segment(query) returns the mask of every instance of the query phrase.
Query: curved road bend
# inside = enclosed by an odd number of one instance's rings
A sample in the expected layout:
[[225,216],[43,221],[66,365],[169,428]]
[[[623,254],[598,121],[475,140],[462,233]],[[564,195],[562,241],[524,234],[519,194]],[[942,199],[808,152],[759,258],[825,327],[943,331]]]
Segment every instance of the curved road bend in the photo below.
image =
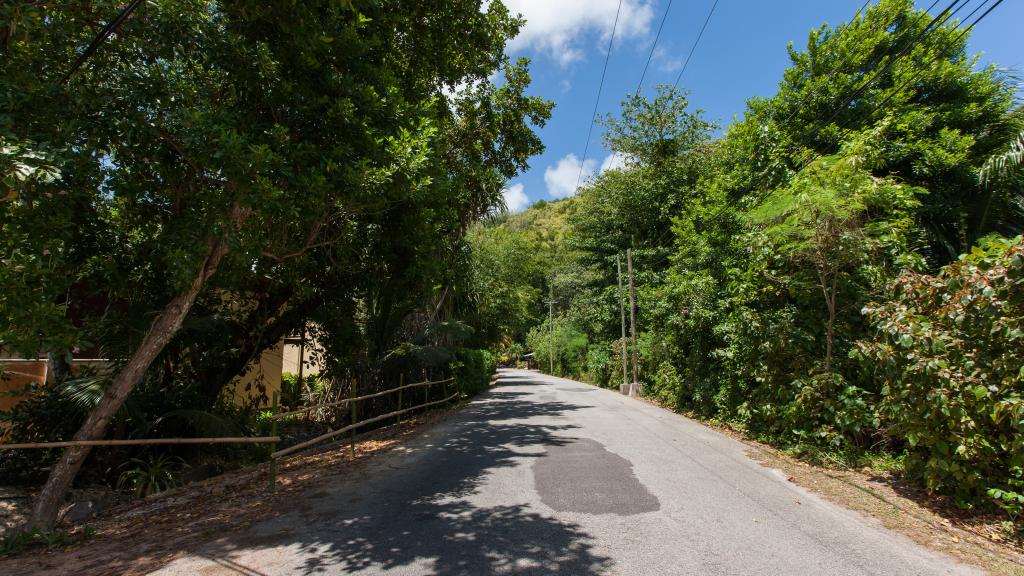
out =
[[266,574],[462,574],[789,575],[925,575],[982,573],[922,547],[868,519],[817,498],[746,457],[744,445],[688,419],[607,390],[527,371],[503,370],[497,386],[399,450],[375,458],[353,479],[304,495],[291,512],[257,524],[249,532],[226,535],[157,572],[164,575]]

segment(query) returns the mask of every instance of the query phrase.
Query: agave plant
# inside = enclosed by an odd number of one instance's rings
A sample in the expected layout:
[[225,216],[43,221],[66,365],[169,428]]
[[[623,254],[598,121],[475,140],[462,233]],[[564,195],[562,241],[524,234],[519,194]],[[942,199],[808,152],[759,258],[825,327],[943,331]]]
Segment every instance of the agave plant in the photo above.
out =
[[181,458],[164,454],[151,455],[147,458],[133,458],[119,466],[122,470],[117,482],[117,489],[122,490],[129,490],[137,497],[144,497],[170,489],[178,485],[177,475],[187,466]]

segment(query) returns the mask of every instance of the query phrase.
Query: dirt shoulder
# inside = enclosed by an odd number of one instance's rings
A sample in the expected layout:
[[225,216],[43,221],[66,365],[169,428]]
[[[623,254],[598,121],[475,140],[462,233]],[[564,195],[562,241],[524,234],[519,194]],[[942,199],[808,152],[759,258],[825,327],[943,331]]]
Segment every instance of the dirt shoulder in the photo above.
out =
[[314,490],[334,479],[360,474],[370,458],[398,447],[406,440],[458,410],[457,406],[406,420],[402,424],[371,432],[357,439],[355,459],[350,458],[348,443],[330,444],[319,450],[285,459],[278,467],[276,491],[271,492],[267,464],[231,472],[107,511],[87,524],[73,529],[70,534],[71,544],[32,549],[0,560],[0,574],[142,575],[198,548],[218,534],[244,530],[256,522],[291,510],[299,492]]

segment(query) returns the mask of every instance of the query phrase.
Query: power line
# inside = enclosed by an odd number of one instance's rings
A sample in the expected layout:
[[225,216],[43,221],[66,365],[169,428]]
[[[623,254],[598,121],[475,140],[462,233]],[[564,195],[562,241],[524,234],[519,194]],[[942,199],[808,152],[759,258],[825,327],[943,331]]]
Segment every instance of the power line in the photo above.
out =
[[670,9],[672,4],[672,0],[668,0],[668,2],[665,10],[649,55],[646,62],[641,75],[636,92],[638,94],[640,93],[648,68],[656,49],[662,30],[664,26]]
[[[807,103],[814,90],[809,89],[805,91],[798,105],[794,107],[792,111],[783,122],[783,124],[789,123],[803,108]],[[896,44],[892,42],[878,57],[873,59],[871,66],[875,66],[891,53]],[[866,9],[871,0],[866,0],[855,15],[855,19],[858,15],[863,19],[866,15]],[[934,0],[930,6],[924,11],[928,13],[938,4],[940,0]],[[883,30],[894,22],[890,21],[881,24],[883,25],[877,31]],[[774,113],[772,117],[774,120]]]
[[619,0],[606,54],[600,82],[597,94],[586,141],[583,156],[580,162],[580,167],[574,191],[578,190],[584,168],[587,155],[598,108],[609,61],[618,20],[623,0]]
[[[695,50],[701,39],[718,4],[719,0],[714,0],[700,31],[694,42],[674,83],[673,87],[677,86]],[[664,24],[665,17],[667,17],[668,9],[671,5],[670,1],[662,21],[662,27]],[[659,239],[658,243],[660,243],[670,230],[669,230]],[[654,48],[652,47],[651,55],[653,55]],[[637,93],[640,91],[640,86],[638,86]],[[661,28],[659,29],[658,35],[660,36]],[[641,77],[641,84],[642,86],[643,77]],[[649,56],[648,63],[651,60]],[[645,64],[645,73],[647,68]],[[656,37],[655,43],[658,41]]]
[[[929,68],[941,57],[943,52],[953,46],[975,27],[978,23],[1003,2],[1005,0],[997,0],[995,4],[990,7],[983,13],[972,23],[962,30],[950,43],[945,46],[943,51],[937,52],[929,61],[925,66],[919,68],[909,80],[894,88],[891,93],[876,106],[876,112],[882,109],[897,94],[904,88],[916,82],[923,72]],[[965,17],[965,21],[968,19],[992,0],[985,0]]]
[[142,2],[142,0],[133,0],[112,20],[106,24],[94,38],[86,49],[73,64],[71,68],[64,76],[61,81],[62,84],[66,83],[70,78],[96,51],[120,26]]
[[[866,90],[880,75],[886,72],[929,33],[946,22],[970,2],[970,0],[953,0],[945,9],[933,18],[931,22],[897,54],[890,59],[882,68],[878,70],[859,87],[845,102],[835,109],[833,113],[822,125],[827,125]],[[949,11],[959,4],[951,14]]]
[[717,6],[719,0],[714,0],[710,10],[696,39],[695,40],[673,85],[673,88],[677,86],[684,73],[693,54],[702,37]]

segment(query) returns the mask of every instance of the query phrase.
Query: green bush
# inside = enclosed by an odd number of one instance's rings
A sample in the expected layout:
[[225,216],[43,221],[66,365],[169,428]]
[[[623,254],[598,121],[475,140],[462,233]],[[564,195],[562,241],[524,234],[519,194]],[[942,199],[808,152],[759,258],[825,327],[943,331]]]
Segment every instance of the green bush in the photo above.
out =
[[[9,443],[52,442],[66,440],[74,435],[85,413],[75,401],[56,387],[33,383],[16,392],[26,397],[7,411],[0,411],[0,424]],[[50,467],[60,458],[61,450],[0,450],[0,484],[34,483],[45,479]]]
[[287,372],[282,374],[281,381],[281,390],[280,403],[285,406],[293,407],[309,403],[309,399],[304,397],[306,388],[310,390],[315,394],[323,388],[323,383],[320,378],[319,374],[305,374],[303,377],[304,382],[300,385],[297,374]]
[[612,370],[616,364],[613,360],[611,354],[611,346],[606,343],[600,343],[590,347],[587,352],[586,369],[587,380],[593,384],[602,387],[608,387],[612,374]]
[[853,354],[883,383],[880,410],[883,426],[909,446],[907,467],[921,475],[930,489],[953,493],[963,502],[972,502],[988,495],[1015,513],[1021,509],[1024,490],[1024,246],[1020,237],[1010,241],[993,241],[945,267],[937,276],[908,272],[892,283],[889,301],[864,309],[880,335],[874,342],[859,342]]
[[665,361],[660,364],[652,379],[652,383],[647,392],[661,403],[676,409],[682,408],[682,395],[684,392],[684,382],[678,371],[672,363]]
[[528,333],[526,341],[528,348],[535,353],[538,366],[542,371],[549,372],[553,357],[555,375],[573,378],[582,378],[587,367],[589,343],[587,335],[568,319],[555,317],[554,321],[553,332],[547,323],[536,326]]
[[471,396],[485,390],[489,387],[491,377],[496,370],[497,356],[487,350],[459,348],[455,352],[455,357],[450,366],[459,390],[463,395]]

